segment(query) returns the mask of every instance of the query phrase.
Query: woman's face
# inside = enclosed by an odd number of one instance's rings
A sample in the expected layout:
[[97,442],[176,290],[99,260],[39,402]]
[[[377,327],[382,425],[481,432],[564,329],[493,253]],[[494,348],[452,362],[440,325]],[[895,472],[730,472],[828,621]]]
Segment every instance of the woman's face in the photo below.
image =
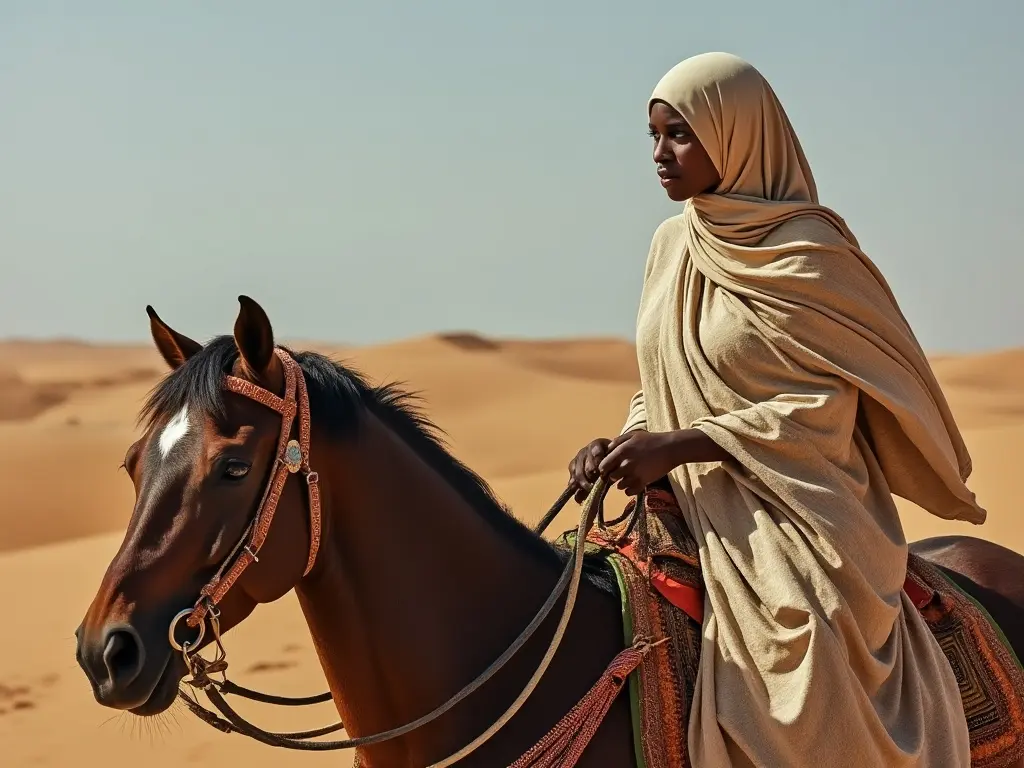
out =
[[671,200],[681,202],[701,193],[713,190],[721,183],[721,178],[709,156],[684,118],[672,107],[659,101],[652,105],[649,121],[649,133],[655,142],[653,156],[662,185]]

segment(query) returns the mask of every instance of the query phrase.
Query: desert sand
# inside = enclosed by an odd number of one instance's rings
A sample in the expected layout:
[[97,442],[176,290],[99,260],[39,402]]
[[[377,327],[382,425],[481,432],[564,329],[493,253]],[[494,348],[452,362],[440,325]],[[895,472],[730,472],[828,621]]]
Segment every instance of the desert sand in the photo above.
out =
[[[142,399],[163,373],[163,364],[152,346],[95,346],[70,342],[0,342],[0,592],[5,615],[0,646],[0,764],[14,766],[223,766],[349,766],[351,753],[296,753],[265,747],[235,735],[219,734],[177,708],[158,720],[143,721],[99,707],[75,662],[73,634],[121,537],[134,500],[130,480],[117,467],[136,434],[135,418]],[[361,348],[290,342],[293,347],[323,350],[351,363],[377,381],[397,379],[423,395],[426,412],[447,432],[452,450],[486,478],[522,520],[534,523],[564,486],[567,461],[586,440],[617,432],[638,381],[633,345],[613,338],[543,342],[488,340],[468,333],[418,338],[384,346]],[[936,358],[933,362],[975,460],[971,485],[990,514],[985,526],[945,522],[901,503],[908,536],[913,539],[943,533],[970,533],[1024,552],[1024,532],[1014,486],[1024,427],[1024,349],[982,355]],[[320,692],[325,686],[295,599],[290,595],[262,609],[229,636],[234,679],[265,690],[294,695]],[[239,709],[273,730],[309,728],[335,719],[329,704],[296,712],[240,703]],[[552,530],[571,528],[576,508],[569,508]],[[557,430],[549,415],[559,414]]]

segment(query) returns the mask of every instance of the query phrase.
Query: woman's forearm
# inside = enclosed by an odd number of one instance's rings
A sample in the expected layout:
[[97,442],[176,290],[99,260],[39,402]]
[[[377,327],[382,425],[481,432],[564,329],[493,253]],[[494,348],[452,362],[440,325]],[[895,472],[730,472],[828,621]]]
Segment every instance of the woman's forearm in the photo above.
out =
[[671,431],[671,454],[676,467],[684,464],[727,461],[732,458],[730,454],[722,448],[701,430],[690,428]]

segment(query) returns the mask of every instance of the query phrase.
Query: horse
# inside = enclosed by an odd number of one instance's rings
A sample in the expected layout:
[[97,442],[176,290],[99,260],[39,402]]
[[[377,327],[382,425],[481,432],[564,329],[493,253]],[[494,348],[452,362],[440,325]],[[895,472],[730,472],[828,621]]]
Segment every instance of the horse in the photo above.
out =
[[[441,432],[423,415],[414,396],[392,384],[372,385],[358,372],[314,351],[296,352],[276,344],[270,320],[256,301],[241,295],[233,332],[201,344],[171,328],[147,305],[153,342],[170,370],[140,410],[141,437],[127,450],[123,466],[135,486],[136,500],[125,534],[76,633],[76,658],[100,705],[146,717],[168,710],[189,672],[216,696],[207,676],[224,661],[202,662],[197,651],[215,645],[259,605],[277,600],[294,588],[333,699],[361,766],[427,767],[461,751],[459,766],[512,766],[595,690],[595,681],[609,680],[610,662],[628,652],[617,583],[601,561],[568,553],[523,524],[495,496],[486,482],[448,451]],[[1018,657],[1024,652],[1024,557],[999,545],[965,535],[915,541],[910,548],[945,571],[995,618]],[[582,768],[637,764],[629,699],[611,691],[574,764]],[[229,722],[209,716],[208,722],[281,746],[331,729],[273,738],[221,707]],[[594,520],[587,508],[579,530]]]

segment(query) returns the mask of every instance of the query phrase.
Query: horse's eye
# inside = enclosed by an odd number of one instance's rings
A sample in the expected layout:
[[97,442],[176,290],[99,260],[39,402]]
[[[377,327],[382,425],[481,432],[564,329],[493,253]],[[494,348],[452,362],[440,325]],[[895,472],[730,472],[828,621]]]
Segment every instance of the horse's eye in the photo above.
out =
[[231,459],[226,464],[224,472],[224,478],[231,480],[236,480],[244,478],[248,473],[250,469],[250,465],[240,460],[235,459]]

